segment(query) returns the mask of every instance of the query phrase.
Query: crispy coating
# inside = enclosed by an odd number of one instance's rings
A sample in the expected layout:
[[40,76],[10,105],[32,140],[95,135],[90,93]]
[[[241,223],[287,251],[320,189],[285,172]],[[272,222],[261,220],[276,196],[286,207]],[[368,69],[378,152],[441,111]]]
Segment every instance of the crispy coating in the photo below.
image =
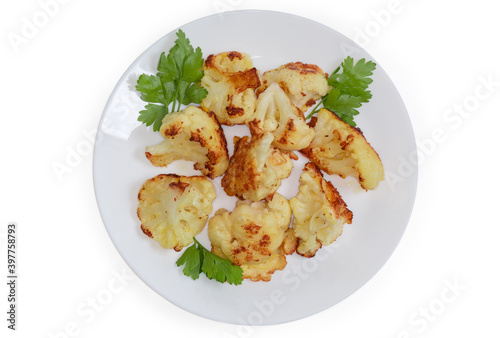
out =
[[293,155],[275,148],[272,145],[274,138],[271,133],[265,133],[258,135],[254,135],[251,139],[247,136],[240,138],[235,138],[235,147],[234,154],[231,156],[228,169],[222,179],[221,185],[229,196],[236,196],[241,199],[248,199],[254,201],[259,201],[265,198],[270,198],[274,194],[281,184],[281,180],[288,177],[293,169],[293,165],[291,159]]
[[223,175],[229,164],[229,158],[225,136],[222,128],[213,113],[207,113],[197,107],[192,106],[188,106],[185,110],[168,114],[164,118],[160,130],[160,134],[165,138],[161,143],[146,148],[146,156],[154,166],[158,166],[162,167],[167,166],[174,161],[181,159],[195,162],[194,168],[201,171],[202,175],[212,178]]
[[203,176],[186,177],[173,174],[161,174],[146,181],[141,188],[138,195],[139,205],[137,211],[138,217],[142,223],[141,228],[144,234],[160,243],[162,247],[179,251],[193,242],[193,237],[202,231],[212,210],[212,204],[216,197],[214,185]]
[[298,245],[298,239],[295,235],[294,231],[292,228],[288,228],[285,233],[285,237],[283,241],[283,246],[282,244],[284,254],[286,255],[290,255],[294,252],[295,252]]
[[207,57],[205,61],[205,69],[215,69],[222,73],[228,73],[232,74],[246,71],[247,70],[253,68],[253,62],[251,58],[248,54],[242,53],[235,51],[226,52],[220,53],[216,55],[212,54]]
[[326,75],[321,68],[316,65],[299,62],[292,62],[281,66],[278,68],[264,72],[262,84],[257,90],[257,95],[259,95],[273,83],[278,83],[288,96],[294,105],[304,112],[314,105],[316,101],[326,94],[331,88],[328,84]]
[[201,105],[203,109],[214,113],[221,124],[228,125],[241,124],[245,124],[246,120],[254,114],[256,101],[255,89],[260,86],[261,82],[259,73],[253,65],[252,60],[248,54],[233,51],[208,56],[203,67],[204,75],[201,81],[202,86],[208,91],[208,95],[202,100]]
[[269,281],[276,270],[282,270],[286,265],[284,242],[291,218],[291,211],[288,201],[278,193],[269,202],[237,201],[233,213],[220,208],[209,221],[208,230],[209,238],[212,244],[212,252],[223,258],[229,259],[234,264],[241,266],[243,270],[243,277],[256,281]]
[[261,93],[257,101],[256,111],[253,117],[247,124],[253,134],[260,134],[264,132],[271,132],[275,138],[273,144],[276,148],[291,151],[303,149],[309,145],[314,136],[314,129],[307,125],[303,112],[293,105],[289,98],[277,83],[272,83],[265,91]]
[[370,190],[376,189],[379,184],[384,178],[384,172],[382,163],[377,153],[367,141],[363,135],[360,129],[351,126],[340,119],[332,112],[326,109],[322,109],[318,112],[317,117],[312,118],[309,125],[315,129],[315,135],[312,141],[308,147],[299,151],[304,155],[312,162],[316,164],[319,168],[329,174],[337,174],[344,178],[348,176],[355,177],[363,189]]
[[300,180],[299,193],[289,201],[293,212],[294,218],[292,223],[294,232],[298,240],[297,253],[308,258],[314,256],[319,248],[325,245],[329,245],[339,237],[342,233],[344,223],[352,223],[352,213],[348,208],[339,193],[332,184],[324,179],[322,173],[313,163],[309,162],[305,166],[301,175]]

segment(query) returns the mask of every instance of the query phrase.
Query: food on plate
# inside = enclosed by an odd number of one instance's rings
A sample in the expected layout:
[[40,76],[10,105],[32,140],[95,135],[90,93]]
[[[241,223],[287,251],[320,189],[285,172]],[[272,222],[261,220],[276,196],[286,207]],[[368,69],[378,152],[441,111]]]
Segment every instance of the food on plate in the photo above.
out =
[[138,196],[139,203],[137,214],[141,222],[141,230],[148,236],[160,243],[162,247],[179,251],[193,242],[193,237],[202,231],[212,210],[212,204],[216,196],[215,189],[211,181],[202,176],[195,176],[189,177],[172,174],[160,174],[146,181],[140,190]]
[[295,253],[298,243],[298,239],[295,234],[293,228],[288,228],[285,233],[285,237],[283,241],[283,250],[286,256],[287,255],[291,255],[294,251]]
[[323,108],[318,112],[317,116],[312,118],[309,124],[315,131],[315,135],[312,141],[308,147],[299,151],[304,155],[312,162],[316,164],[319,168],[329,174],[337,174],[344,178],[348,176],[351,176],[357,179],[362,188],[366,190],[374,190],[384,178],[384,172],[382,163],[377,153],[367,141],[363,135],[360,129],[351,126],[339,118],[335,113]]
[[269,202],[255,202],[247,200],[237,201],[232,213],[225,209],[219,209],[209,221],[208,230],[209,238],[212,244],[212,252],[223,258],[228,259],[233,263],[240,266],[243,270],[243,278],[247,278],[253,281],[269,281],[276,270],[281,270],[287,265],[285,254],[291,254],[294,248],[287,246],[287,253],[283,244],[291,219],[291,210],[288,200],[277,192]]
[[290,62],[275,69],[264,72],[262,76],[262,84],[257,90],[257,95],[259,95],[273,83],[277,83],[281,86],[292,102],[297,107],[303,112],[307,111],[309,108],[315,104],[317,100],[326,95],[330,88],[327,81],[327,77],[321,68],[316,65],[299,62]]
[[[321,101],[310,113],[306,119],[308,119],[319,111],[321,104],[327,109],[334,112],[343,121],[354,127],[356,124],[353,117],[359,113],[358,108],[364,103],[368,102],[372,97],[371,91],[368,90],[368,87],[373,81],[371,77],[376,67],[375,63],[371,61],[367,61],[363,58],[354,64],[354,59],[348,56],[343,61],[339,67],[328,77],[328,83],[332,89],[323,97]],[[338,72],[342,69],[341,73]]]
[[281,184],[281,180],[287,178],[290,174],[293,168],[292,159],[296,158],[295,154],[283,151],[272,146],[274,138],[271,133],[267,132],[259,135],[255,135],[250,138],[247,136],[240,138],[235,137],[235,147],[234,154],[231,156],[228,169],[222,179],[221,185],[229,196],[236,196],[241,199],[248,199],[254,201],[259,201],[263,199],[272,197]]
[[228,125],[245,124],[246,120],[254,114],[256,101],[255,89],[260,86],[261,82],[259,73],[253,65],[251,57],[247,54],[232,51],[208,56],[203,67],[204,75],[201,80],[201,84],[208,92],[207,96],[201,101],[201,107],[206,111],[210,111],[214,113],[221,124]]
[[176,265],[180,266],[184,265],[183,271],[184,275],[191,277],[194,280],[198,279],[200,274],[203,273],[210,279],[214,279],[222,283],[227,282],[230,284],[238,285],[242,283],[243,277],[243,270],[237,265],[235,265],[227,259],[222,258],[215,254],[209,251],[194,238],[194,243],[188,248],[184,252],[180,258],[176,261]]
[[[300,62],[291,62],[265,72],[262,77],[248,54],[232,51],[209,55],[204,61],[201,49],[192,47],[183,31],[179,29],[175,43],[167,55],[161,54],[155,75],[140,74],[136,88],[142,100],[148,103],[137,119],[160,133],[165,139],[160,143],[146,148],[146,156],[154,166],[165,167],[179,159],[195,162],[194,167],[204,175],[189,177],[163,173],[145,182],[139,193],[139,206],[137,210],[143,232],[166,248],[172,248],[178,251],[191,244],[176,262],[177,266],[184,266],[183,273],[195,280],[203,273],[210,279],[237,285],[245,278],[255,281],[269,281],[275,271],[284,269],[287,263],[285,256],[296,252],[305,257],[313,257],[320,248],[334,242],[342,233],[344,224],[351,224],[353,215],[334,186],[324,179],[321,171],[346,177],[353,176],[365,190],[374,190],[385,175],[379,156],[356,126],[354,118],[362,104],[368,102],[373,96],[368,89],[376,63],[362,59],[355,63],[351,57],[346,57],[337,69],[329,76],[317,65]],[[219,209],[209,221],[208,234],[212,246],[209,252],[195,237],[207,223],[215,197],[215,188],[210,180],[222,175],[221,186],[227,195],[238,197],[234,210]],[[277,192],[282,180],[290,176],[293,168],[292,160],[299,159],[293,152],[298,150],[309,159],[300,177],[298,194],[289,201]],[[230,159],[222,125],[247,125],[252,136],[234,137],[234,152]],[[304,119],[304,113],[310,109],[309,115]]]
[[343,233],[343,225],[346,223],[351,224],[353,215],[342,198],[339,193],[332,184],[324,179],[321,171],[312,163],[310,162],[305,165],[299,180],[299,193],[289,201],[294,216],[292,224],[295,235],[298,239],[297,253],[306,257],[313,257],[320,248],[334,242]]
[[167,166],[174,161],[181,159],[195,162],[194,168],[201,171],[202,175],[212,178],[223,175],[229,164],[229,158],[225,136],[222,128],[213,113],[205,112],[198,107],[193,106],[189,106],[182,111],[167,114],[164,118],[160,130],[160,134],[165,138],[160,144],[146,147],[146,156],[154,166],[158,166],[162,167]]
[[159,131],[163,119],[166,114],[180,110],[182,104],[186,106],[192,103],[199,104],[203,98],[207,95],[207,91],[200,85],[200,81],[203,76],[202,66],[204,61],[201,49],[198,46],[195,50],[191,45],[184,32],[180,28],[176,34],[178,38],[173,46],[169,51],[168,57],[162,52],[157,67],[157,73],[154,75],[141,74],[137,81],[136,89],[140,94],[141,99],[148,103],[143,110],[139,112],[138,122],[139,120],[148,126],[153,125],[153,131]]
[[282,88],[277,83],[273,83],[259,95],[257,102],[256,110],[251,120],[247,122],[252,134],[260,134],[264,132],[271,132],[274,136],[273,146],[277,148],[290,151],[302,149],[308,146],[314,136],[314,130],[307,125],[303,112],[294,106]]

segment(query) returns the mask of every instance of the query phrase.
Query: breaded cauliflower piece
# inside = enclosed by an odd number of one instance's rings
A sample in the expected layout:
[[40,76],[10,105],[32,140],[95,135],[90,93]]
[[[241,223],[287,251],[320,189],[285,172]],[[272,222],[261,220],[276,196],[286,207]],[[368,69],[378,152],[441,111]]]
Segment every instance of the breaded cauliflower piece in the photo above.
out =
[[229,196],[236,196],[241,199],[248,199],[254,201],[259,201],[265,198],[270,198],[274,194],[281,184],[281,180],[289,176],[293,168],[291,158],[296,159],[296,155],[276,149],[272,145],[274,138],[271,133],[265,133],[258,135],[254,135],[251,139],[247,136],[240,138],[235,137],[235,147],[234,154],[231,156],[229,166],[221,182],[222,187]]
[[308,258],[313,257],[319,248],[330,244],[338,238],[342,233],[344,223],[350,224],[352,220],[352,212],[348,209],[346,204],[338,192],[331,183],[324,179],[321,172],[313,163],[310,162],[305,165],[304,170],[299,179],[300,184],[298,195],[290,199],[290,203],[294,217],[292,225],[295,234],[298,239],[297,253]]
[[360,129],[351,126],[343,121],[336,115],[332,112],[326,109],[322,109],[318,112],[317,117],[312,118],[309,125],[315,129],[315,135],[310,145],[306,148],[299,151],[304,155],[312,162],[316,164],[319,168],[329,174],[337,174],[344,178],[347,176],[355,177],[365,190],[374,190],[384,178],[384,172],[382,163],[377,153],[367,141],[363,135]]
[[168,114],[164,117],[160,130],[160,134],[166,139],[160,143],[146,148],[146,156],[154,166],[158,166],[162,167],[167,166],[174,161],[181,159],[195,162],[194,168],[201,171],[202,174],[212,179],[219,176],[223,175],[229,164],[229,158],[225,136],[222,128],[213,113],[208,113],[195,106],[188,106],[185,110]]
[[273,83],[278,83],[288,96],[294,105],[304,112],[314,105],[317,100],[328,93],[331,88],[328,84],[326,75],[321,68],[316,65],[299,62],[292,62],[281,66],[278,68],[264,72],[262,84],[257,90],[257,96]]
[[212,245],[212,252],[223,258],[228,259],[234,264],[241,266],[243,273],[243,278],[248,278],[254,281],[269,281],[276,270],[282,270],[287,265],[283,245],[286,233],[289,228],[291,217],[291,210],[287,199],[276,193],[269,202],[237,201],[233,213],[220,208],[209,221],[208,230],[208,235]]
[[162,247],[179,251],[193,242],[193,237],[202,231],[212,210],[212,204],[216,196],[215,189],[212,183],[206,178],[202,176],[195,176],[189,177],[172,174],[161,174],[146,181],[138,194],[139,205],[137,210],[137,214],[141,222],[141,229],[148,236],[159,242]]
[[253,117],[247,124],[253,134],[260,134],[264,132],[271,132],[274,136],[273,146],[280,149],[291,151],[303,149],[309,145],[314,136],[314,129],[307,125],[303,112],[294,106],[281,87],[276,83],[272,83],[265,91],[261,93],[257,101],[257,105],[255,113]]
[[204,110],[213,112],[221,124],[228,125],[241,124],[245,124],[246,120],[254,114],[256,99],[255,89],[260,86],[261,82],[259,73],[253,66],[252,60],[248,54],[232,51],[208,56],[203,66],[204,75],[201,81],[202,86],[208,91],[207,96],[202,100],[201,105]]
[[286,255],[290,255],[295,252],[298,245],[298,239],[295,234],[293,228],[288,228],[285,233],[285,238],[284,238],[282,247],[285,254]]

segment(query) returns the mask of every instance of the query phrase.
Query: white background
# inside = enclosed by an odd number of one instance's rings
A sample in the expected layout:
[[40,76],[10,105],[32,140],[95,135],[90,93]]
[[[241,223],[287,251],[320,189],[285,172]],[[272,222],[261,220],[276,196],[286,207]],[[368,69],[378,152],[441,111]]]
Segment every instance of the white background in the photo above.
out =
[[[498,12],[491,1],[368,0],[358,1],[251,1],[247,0],[123,1],[60,1],[47,20],[43,22],[43,0],[3,1],[0,7],[1,37],[0,87],[1,137],[0,272],[0,335],[10,337],[148,337],[171,336],[196,337],[296,337],[324,335],[342,337],[495,337],[499,335],[500,297],[498,196],[498,109],[500,98],[500,57]],[[252,328],[215,322],[187,313],[160,297],[133,274],[113,246],[100,217],[94,195],[92,177],[92,151],[83,146],[87,141],[86,135],[96,128],[107,99],[121,75],[140,53],[165,34],[194,19],[224,11],[242,9],[270,9],[296,14],[318,21],[357,41],[375,58],[393,80],[406,104],[421,151],[418,190],[414,210],[405,235],[391,258],[378,274],[357,292],[332,308],[305,319],[282,325]],[[7,329],[6,246],[5,232],[8,222],[18,223],[18,319],[16,332]],[[54,163],[68,164],[66,156],[78,148],[81,156],[60,179],[53,168]],[[39,28],[17,45],[10,40],[15,34],[21,37],[27,21],[39,23]],[[92,299],[105,294],[112,296],[91,308]]]

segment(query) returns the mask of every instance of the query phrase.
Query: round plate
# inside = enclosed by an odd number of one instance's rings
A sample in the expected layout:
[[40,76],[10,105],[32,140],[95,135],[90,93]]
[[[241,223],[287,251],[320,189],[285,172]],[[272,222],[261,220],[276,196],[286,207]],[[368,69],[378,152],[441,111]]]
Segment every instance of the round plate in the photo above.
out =
[[[162,136],[137,121],[138,113],[145,106],[135,89],[137,79],[141,73],[155,74],[160,53],[169,50],[174,44],[177,29],[162,38],[148,49],[126,70],[110,97],[102,116],[94,152],[94,181],[97,200],[104,223],[113,242],[124,259],[135,273],[156,292],[174,304],[197,315],[223,322],[250,325],[263,325],[283,323],[306,317],[332,306],[356,291],[378,271],[392,254],[404,232],[413,206],[417,183],[417,167],[411,164],[416,151],[413,131],[405,107],[394,85],[378,63],[373,77],[374,81],[370,86],[373,96],[370,102],[363,105],[355,119],[367,139],[379,154],[385,168],[386,180],[374,191],[364,192],[355,180],[325,175],[340,192],[354,216],[352,224],[344,226],[344,232],[334,243],[319,250],[314,258],[307,259],[295,254],[287,257],[288,263],[284,270],[275,272],[270,282],[253,282],[246,280],[239,286],[219,283],[202,275],[195,281],[185,276],[175,263],[182,253],[164,249],[156,242],[143,234],[136,214],[138,190],[146,180],[160,173],[174,173],[186,175],[199,175],[190,162],[178,161],[164,169],[151,166],[144,153],[146,146],[160,143]],[[348,54],[355,59],[375,60],[351,40],[328,27],[304,18],[284,13],[264,11],[236,11],[202,18],[181,27],[194,46],[200,46],[204,56],[232,50],[248,53],[253,59],[255,67],[262,72],[293,61],[316,64],[330,74]],[[289,199],[298,192],[298,179],[306,160],[300,157],[291,176],[282,182],[279,192]],[[226,196],[220,185],[220,177],[213,180],[217,193],[212,214],[219,208],[233,209],[236,198]],[[245,126],[224,127],[231,155],[233,135],[249,135]],[[196,238],[209,250],[210,246],[206,228]]]

